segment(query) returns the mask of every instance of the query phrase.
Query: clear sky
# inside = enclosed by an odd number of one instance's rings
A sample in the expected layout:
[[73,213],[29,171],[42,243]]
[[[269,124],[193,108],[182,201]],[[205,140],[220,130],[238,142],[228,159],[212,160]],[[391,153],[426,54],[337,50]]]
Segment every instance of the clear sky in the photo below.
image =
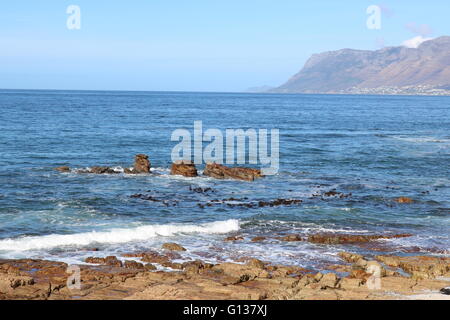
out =
[[[359,0],[328,1],[274,0],[134,0],[130,1],[82,0],[43,0],[35,1],[15,0],[2,2],[0,9],[0,88],[63,89],[211,91],[242,91],[249,87],[265,85],[278,86],[299,71],[310,55],[314,53],[344,48],[375,49],[385,46],[399,45],[404,41],[419,35],[433,37],[450,34],[450,0],[386,0],[382,2]],[[381,8],[381,30],[367,29],[367,6],[376,4]],[[69,16],[66,12],[68,5],[78,5],[81,10],[81,30],[68,30],[66,23]]]

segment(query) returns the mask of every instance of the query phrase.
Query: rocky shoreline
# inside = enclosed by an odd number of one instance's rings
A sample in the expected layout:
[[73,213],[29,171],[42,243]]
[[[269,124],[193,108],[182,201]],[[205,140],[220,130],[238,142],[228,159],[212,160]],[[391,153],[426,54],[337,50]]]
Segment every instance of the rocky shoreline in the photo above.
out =
[[[343,251],[339,252],[339,263],[324,266],[319,270],[305,269],[297,266],[279,265],[244,256],[232,261],[222,261],[182,260],[179,252],[190,251],[176,243],[164,243],[159,251],[124,252],[116,256],[90,256],[77,266],[70,266],[64,262],[32,259],[0,259],[0,299],[72,300],[111,299],[158,299],[221,300],[225,299],[278,300],[323,300],[343,300],[450,299],[450,258],[446,256],[427,256],[411,247],[404,256],[386,255],[397,250],[379,240],[410,237],[412,234],[340,234],[336,233],[259,235],[250,237],[235,232],[222,240],[238,247],[245,241],[255,243],[264,248],[266,241],[305,242],[321,246],[339,246],[350,251],[356,246],[372,252],[381,251],[379,255],[364,255]],[[247,198],[232,198],[223,199],[209,199],[195,204],[201,208],[224,205],[231,207],[255,208],[302,205],[303,199],[271,199],[263,201],[252,201]],[[213,163],[207,164],[203,174],[216,179],[233,179],[251,181],[263,177],[260,170],[240,167],[232,168]],[[150,160],[147,155],[137,154],[132,168],[123,169],[125,174],[151,174]],[[182,161],[171,164],[171,175],[179,175],[187,177],[198,177],[198,172],[194,164],[188,161]],[[132,199],[163,203],[167,206],[177,206],[178,199],[167,200],[148,192],[130,195]],[[352,197],[352,193],[344,194],[334,189],[311,195],[311,200],[344,199]],[[118,170],[105,166],[96,166],[83,170],[75,170],[80,174],[116,174]],[[205,194],[216,193],[212,188],[188,188],[191,192]],[[414,200],[407,197],[390,199],[399,204],[413,204]],[[73,172],[69,167],[63,166],[54,169],[62,173]],[[80,270],[80,282],[73,278],[72,271]],[[97,248],[85,249],[94,252]]]
[[[125,253],[120,256],[90,257],[85,260],[86,264],[79,265],[80,275],[79,287],[71,286],[72,277],[67,264],[62,262],[30,259],[0,260],[0,299],[75,300],[105,299],[154,300],[166,299],[215,300],[229,299],[272,300],[324,300],[352,300],[443,299],[450,299],[450,258],[431,256],[407,256],[381,255],[370,258],[348,252],[339,252],[340,263],[328,266],[320,272],[293,266],[275,265],[249,257],[243,257],[238,261],[213,264],[198,260],[193,260],[181,263],[176,261],[180,257],[177,252],[187,250],[177,243],[165,243],[162,247],[162,253],[150,250],[142,252]],[[363,241],[376,241],[377,236],[348,236],[344,237],[319,235],[310,240],[329,245],[336,243],[353,243]],[[283,238],[283,241],[303,241],[294,236]],[[235,236],[223,240],[239,242],[243,237]]]

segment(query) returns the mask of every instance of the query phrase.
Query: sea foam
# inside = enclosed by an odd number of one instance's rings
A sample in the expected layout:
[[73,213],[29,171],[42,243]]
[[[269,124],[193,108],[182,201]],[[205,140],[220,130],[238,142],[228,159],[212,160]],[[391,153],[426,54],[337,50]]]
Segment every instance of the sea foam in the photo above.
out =
[[107,231],[95,232],[97,231],[64,235],[56,234],[8,239],[0,240],[0,251],[21,251],[43,249],[65,246],[85,246],[94,243],[124,243],[134,241],[141,241],[160,236],[172,236],[180,234],[202,233],[205,234],[221,234],[239,230],[239,220],[229,219],[231,220],[219,221],[195,225],[196,224],[176,224],[154,225],[148,225],[125,229],[112,229]]

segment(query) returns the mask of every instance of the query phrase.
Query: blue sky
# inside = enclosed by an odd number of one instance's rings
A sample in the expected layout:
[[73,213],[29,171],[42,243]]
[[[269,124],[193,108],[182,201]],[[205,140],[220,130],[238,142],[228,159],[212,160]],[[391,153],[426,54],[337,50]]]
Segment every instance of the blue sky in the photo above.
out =
[[[311,54],[343,48],[376,49],[385,46],[397,45],[422,33],[429,38],[450,34],[450,5],[447,0],[416,1],[394,0],[381,2],[361,0],[330,1],[272,0],[230,0],[226,1],[204,0],[149,0],[117,1],[95,0],[48,0],[32,1],[17,0],[3,3],[0,9],[0,88],[63,89],[206,91],[242,91],[249,87],[265,85],[278,86],[300,69]],[[70,30],[66,27],[67,7],[72,4],[81,7],[81,30]],[[373,4],[381,6],[381,30],[368,30],[366,8]]]

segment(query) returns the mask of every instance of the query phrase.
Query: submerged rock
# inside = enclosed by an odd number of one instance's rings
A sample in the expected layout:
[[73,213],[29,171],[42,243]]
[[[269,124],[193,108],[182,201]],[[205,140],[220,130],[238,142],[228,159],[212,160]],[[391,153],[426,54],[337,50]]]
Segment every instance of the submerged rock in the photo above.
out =
[[408,237],[413,236],[410,234],[382,235],[362,235],[340,234],[315,234],[317,235],[312,235],[308,237],[308,241],[313,243],[326,244],[338,244],[357,243],[361,243],[368,242],[381,239],[390,239]]
[[70,172],[70,167],[66,166],[61,166],[54,169],[57,171],[62,172]]
[[163,249],[174,251],[186,251],[186,249],[180,245],[176,243],[164,243],[162,246]]
[[212,177],[218,179],[234,179],[247,181],[251,181],[264,176],[261,174],[261,170],[257,169],[241,167],[235,167],[233,168],[218,164],[214,163],[208,163],[205,168],[204,175]]
[[224,241],[238,241],[243,240],[245,239],[241,236],[230,236],[226,238],[225,237]]
[[77,173],[84,174],[118,174],[119,172],[109,167],[105,166],[94,166],[87,169],[81,169],[76,171]]
[[250,240],[253,242],[260,242],[266,240],[266,237],[262,236],[257,236],[253,238]]
[[279,240],[288,242],[292,242],[301,241],[303,240],[300,235],[293,234],[291,235],[285,235],[287,236],[276,238]]
[[400,197],[394,200],[399,203],[407,203],[409,204],[414,202],[414,200],[410,198],[406,197]]
[[177,161],[177,162],[172,163],[170,175],[179,175],[187,177],[197,177],[198,175],[197,170],[195,166],[196,165],[189,161]]

